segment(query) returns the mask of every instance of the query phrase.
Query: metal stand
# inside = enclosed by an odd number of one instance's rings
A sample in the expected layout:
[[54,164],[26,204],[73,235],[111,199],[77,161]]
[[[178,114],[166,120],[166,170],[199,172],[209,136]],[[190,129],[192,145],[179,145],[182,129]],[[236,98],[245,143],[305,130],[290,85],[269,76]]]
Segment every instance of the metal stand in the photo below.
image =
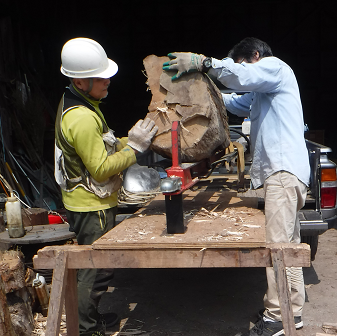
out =
[[183,213],[183,207],[182,194],[177,194],[179,195],[165,195],[166,215],[167,233],[172,234],[180,233],[184,233],[185,231]]

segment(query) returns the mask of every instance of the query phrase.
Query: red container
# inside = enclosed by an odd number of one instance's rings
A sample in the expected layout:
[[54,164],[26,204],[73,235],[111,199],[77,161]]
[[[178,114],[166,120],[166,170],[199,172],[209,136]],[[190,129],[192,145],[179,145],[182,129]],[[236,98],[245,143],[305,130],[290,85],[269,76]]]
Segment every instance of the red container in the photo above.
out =
[[61,217],[57,215],[52,214],[48,214],[49,225],[50,224],[62,224],[63,222]]

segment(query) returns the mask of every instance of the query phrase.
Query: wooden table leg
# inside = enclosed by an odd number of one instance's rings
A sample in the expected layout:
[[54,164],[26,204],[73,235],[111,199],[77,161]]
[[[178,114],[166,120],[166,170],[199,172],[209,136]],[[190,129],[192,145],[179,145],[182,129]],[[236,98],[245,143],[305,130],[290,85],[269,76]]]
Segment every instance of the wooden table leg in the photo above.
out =
[[47,325],[45,336],[59,336],[61,318],[64,299],[66,286],[68,269],[67,268],[67,260],[68,254],[64,251],[59,251],[56,256],[55,267],[53,271],[52,286],[48,310]]
[[77,286],[77,269],[68,269],[65,300],[66,315],[67,335],[79,335],[78,307]]
[[285,336],[296,336],[296,330],[293,313],[291,299],[287,279],[286,270],[284,262],[284,257],[283,250],[278,248],[271,248],[271,254],[274,272],[277,285],[278,296],[279,300],[282,319],[284,331]]

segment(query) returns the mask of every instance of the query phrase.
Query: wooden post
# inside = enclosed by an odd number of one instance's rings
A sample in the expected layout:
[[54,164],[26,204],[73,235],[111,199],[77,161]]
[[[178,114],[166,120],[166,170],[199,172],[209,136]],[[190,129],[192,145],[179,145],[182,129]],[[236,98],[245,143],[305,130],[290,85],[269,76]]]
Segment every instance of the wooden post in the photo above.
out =
[[284,332],[285,336],[296,336],[296,331],[293,313],[290,295],[287,279],[286,270],[284,262],[284,258],[283,249],[277,248],[271,248],[271,254],[272,260],[277,286],[278,295],[280,306],[281,313]]
[[67,258],[68,256],[66,252],[61,250],[57,252],[56,258],[56,262],[53,274],[52,283],[52,289],[50,297],[48,312],[47,322],[47,326],[45,336],[59,336],[61,318],[67,280],[68,269],[67,266]]
[[77,269],[68,269],[68,274],[67,279],[66,290],[65,301],[66,315],[67,335],[79,335],[78,309],[77,285]]

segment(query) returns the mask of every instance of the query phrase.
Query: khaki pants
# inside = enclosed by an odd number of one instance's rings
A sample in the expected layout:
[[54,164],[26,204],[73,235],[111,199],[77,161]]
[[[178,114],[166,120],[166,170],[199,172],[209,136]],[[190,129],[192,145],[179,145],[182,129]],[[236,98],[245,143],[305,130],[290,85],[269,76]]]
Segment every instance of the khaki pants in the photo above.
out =
[[[298,211],[304,206],[307,192],[307,187],[293,175],[284,171],[280,171],[267,178],[264,184],[265,200],[266,238],[266,243],[300,243],[300,227]],[[301,316],[305,299],[305,294],[302,267],[287,267],[286,272],[290,293],[294,316]],[[282,321],[273,267],[267,267],[266,269],[268,288],[264,298],[265,311],[264,314],[272,319]]]

